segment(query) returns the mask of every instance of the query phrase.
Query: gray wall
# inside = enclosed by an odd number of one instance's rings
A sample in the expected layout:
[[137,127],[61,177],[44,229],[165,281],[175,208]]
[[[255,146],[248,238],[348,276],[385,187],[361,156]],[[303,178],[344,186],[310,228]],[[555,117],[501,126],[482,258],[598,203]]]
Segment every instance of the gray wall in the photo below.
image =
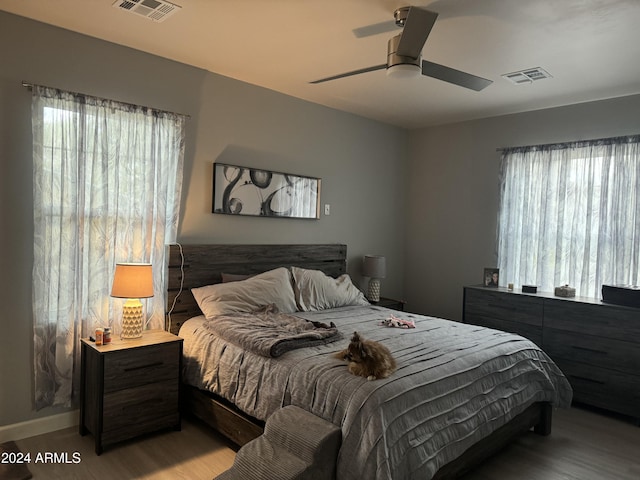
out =
[[[403,235],[408,132],[404,130],[313,104],[167,60],[0,12],[0,255],[0,294],[2,334],[0,338],[0,426],[66,411],[62,409],[33,410],[31,282],[33,232],[30,92],[21,86],[22,80],[84,93],[189,114],[179,241],[222,243],[347,243],[349,255],[348,269],[356,281],[360,281],[359,264],[364,253],[384,254],[388,260],[388,276],[383,285],[383,294],[399,296],[403,291],[404,239]],[[322,177],[322,203],[331,203],[331,215],[315,221],[222,216],[210,214],[212,163],[218,161]]]
[[[496,230],[499,205],[499,171],[500,157],[496,149],[509,146],[531,145],[634,134],[640,133],[640,95],[479,120],[412,131],[409,144],[409,196],[406,234],[405,295],[410,310],[452,319],[461,320],[463,285],[481,283],[483,267],[496,266]],[[502,277],[503,283],[510,280]]]

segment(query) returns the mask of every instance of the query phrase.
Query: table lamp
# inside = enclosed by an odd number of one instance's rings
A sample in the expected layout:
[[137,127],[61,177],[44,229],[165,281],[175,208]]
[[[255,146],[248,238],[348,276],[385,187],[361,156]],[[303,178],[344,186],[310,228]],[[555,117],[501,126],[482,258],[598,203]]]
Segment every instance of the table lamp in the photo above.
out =
[[380,301],[380,279],[385,278],[386,274],[386,261],[384,256],[370,255],[365,255],[363,261],[363,275],[370,278],[369,279],[367,298],[369,301],[374,303]]
[[112,297],[127,299],[123,306],[123,312],[121,338],[126,339],[138,338],[142,336],[142,332],[144,327],[143,308],[140,298],[146,298],[154,296],[153,287],[152,265],[144,263],[117,263],[111,293]]

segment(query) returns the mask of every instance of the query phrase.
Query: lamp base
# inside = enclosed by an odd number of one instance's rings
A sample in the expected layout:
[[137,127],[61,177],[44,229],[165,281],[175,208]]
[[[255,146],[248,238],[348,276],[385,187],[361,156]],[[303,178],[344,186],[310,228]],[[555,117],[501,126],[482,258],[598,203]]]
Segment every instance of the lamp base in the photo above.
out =
[[380,298],[380,280],[372,277],[369,281],[368,288],[367,299],[371,302],[375,303],[379,302]]
[[144,325],[143,318],[143,306],[139,299],[128,299],[123,306],[122,329],[120,337],[123,339],[141,338]]

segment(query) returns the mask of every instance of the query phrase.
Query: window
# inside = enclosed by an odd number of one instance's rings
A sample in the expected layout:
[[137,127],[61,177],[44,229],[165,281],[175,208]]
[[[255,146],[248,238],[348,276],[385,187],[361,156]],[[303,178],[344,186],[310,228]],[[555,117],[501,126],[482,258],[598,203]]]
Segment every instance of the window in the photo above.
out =
[[501,171],[501,202],[498,239],[498,262],[501,273],[501,281],[518,285],[527,284],[537,285],[541,291],[553,291],[553,287],[567,284],[574,286],[578,296],[601,297],[601,284],[640,284],[640,137],[634,136],[593,141],[532,147],[503,149]]
[[34,260],[33,275],[36,407],[71,404],[79,362],[79,338],[88,336],[98,326],[111,326],[117,335],[120,329],[121,301],[109,297],[116,262],[151,262],[154,266],[154,297],[146,301],[149,325],[154,328],[164,328],[163,278],[165,245],[176,240],[181,185],[184,135],[184,116],[41,87],[34,87],[32,106],[34,181]]

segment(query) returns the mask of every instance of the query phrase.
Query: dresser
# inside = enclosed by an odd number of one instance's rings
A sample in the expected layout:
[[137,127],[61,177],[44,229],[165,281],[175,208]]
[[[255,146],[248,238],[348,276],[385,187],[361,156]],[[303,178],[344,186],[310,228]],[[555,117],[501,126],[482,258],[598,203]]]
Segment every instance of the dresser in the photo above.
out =
[[491,288],[470,286],[464,288],[463,319],[465,323],[480,325],[515,333],[530,339],[544,350],[567,376],[574,390],[574,401],[594,406],[640,419],[640,309],[606,304],[596,299],[584,298],[563,298],[544,293],[527,294],[502,288]]
[[182,339],[170,333],[160,330],[145,331],[140,339],[115,340],[100,347],[88,339],[81,339],[80,435],[92,433],[95,439],[95,450],[98,455],[102,453],[104,447],[133,437],[165,428],[180,429],[179,393],[182,350]]

